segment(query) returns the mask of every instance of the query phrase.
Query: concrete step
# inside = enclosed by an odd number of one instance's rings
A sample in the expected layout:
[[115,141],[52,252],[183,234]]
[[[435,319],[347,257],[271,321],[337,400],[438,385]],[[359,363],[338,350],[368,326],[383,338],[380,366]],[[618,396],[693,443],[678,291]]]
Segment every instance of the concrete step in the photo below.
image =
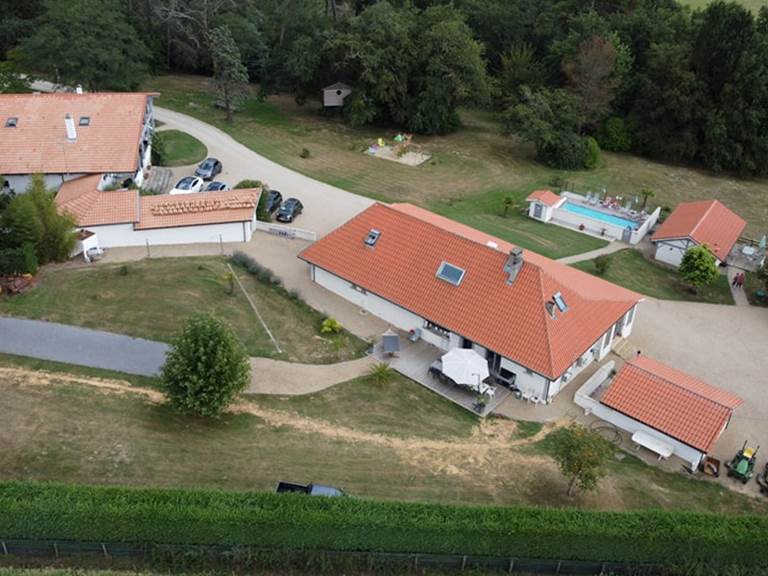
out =
[[153,166],[143,187],[144,189],[149,190],[157,194],[165,194],[172,188],[172,171],[168,168]]
[[629,360],[635,357],[638,349],[632,342],[627,339],[623,339],[614,346],[613,351],[619,356],[625,360]]

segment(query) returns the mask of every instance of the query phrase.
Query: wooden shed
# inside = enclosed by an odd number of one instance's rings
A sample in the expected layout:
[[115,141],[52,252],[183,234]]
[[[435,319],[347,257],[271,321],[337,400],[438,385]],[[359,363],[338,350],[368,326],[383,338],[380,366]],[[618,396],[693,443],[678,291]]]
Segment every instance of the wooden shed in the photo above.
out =
[[352,92],[352,88],[350,86],[340,82],[337,82],[329,86],[323,88],[323,104],[325,108],[341,107],[344,103],[345,98]]

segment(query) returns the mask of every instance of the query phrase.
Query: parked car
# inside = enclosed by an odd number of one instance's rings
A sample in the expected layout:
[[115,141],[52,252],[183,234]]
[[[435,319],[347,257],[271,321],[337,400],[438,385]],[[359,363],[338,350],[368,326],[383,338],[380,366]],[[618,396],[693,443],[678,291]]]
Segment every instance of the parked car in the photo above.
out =
[[201,191],[204,183],[200,177],[188,176],[179,180],[172,190],[171,189],[170,194],[183,194],[197,192]]
[[276,493],[298,493],[307,494],[311,496],[342,497],[346,495],[342,489],[337,488],[330,486],[312,483],[306,485],[284,482],[278,482],[276,489]]
[[281,222],[290,223],[303,211],[303,206],[300,200],[296,198],[289,198],[284,201],[277,212],[276,219]]
[[266,201],[266,209],[269,214],[273,214],[280,206],[283,200],[282,195],[279,190],[269,190],[269,192]]
[[212,181],[205,187],[204,191],[225,191],[230,190],[230,187],[226,184],[222,182],[218,181]]
[[211,180],[222,171],[222,164],[218,159],[209,157],[200,163],[195,171],[194,175],[207,180]]

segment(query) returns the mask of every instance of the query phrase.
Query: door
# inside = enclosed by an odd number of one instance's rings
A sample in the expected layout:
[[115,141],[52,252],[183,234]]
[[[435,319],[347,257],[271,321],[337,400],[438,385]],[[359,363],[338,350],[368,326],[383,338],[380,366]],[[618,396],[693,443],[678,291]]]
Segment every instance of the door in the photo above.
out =
[[495,352],[489,351],[488,352],[487,358],[489,369],[492,375],[499,373],[500,367],[501,356]]
[[631,241],[632,232],[632,228],[628,226],[623,230],[622,239],[622,241],[628,243]]
[[466,338],[462,338],[461,348],[466,349],[472,349],[473,345],[472,341]]
[[537,202],[534,206],[534,218],[541,219],[542,217],[542,205],[538,203]]

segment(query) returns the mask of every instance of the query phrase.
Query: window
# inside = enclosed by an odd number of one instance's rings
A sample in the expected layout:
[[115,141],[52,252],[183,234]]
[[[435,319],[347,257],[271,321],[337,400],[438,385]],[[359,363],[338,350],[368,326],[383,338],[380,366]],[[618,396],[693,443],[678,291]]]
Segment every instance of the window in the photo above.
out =
[[88,116],[81,116],[79,119],[79,125],[82,126],[89,126],[90,124],[90,117]]
[[5,127],[13,128],[17,126],[18,122],[18,118],[16,117],[10,117],[6,119]]
[[424,328],[434,333],[447,338],[449,334],[449,330],[446,329],[439,325],[429,321],[424,321]]
[[530,376],[534,375],[534,372],[531,370],[527,368],[525,368],[525,373]]
[[443,261],[438,269],[436,276],[440,279],[456,286],[460,284],[465,274],[465,270],[464,270],[445,261]]
[[554,302],[561,313],[567,311],[568,307],[563,298],[561,292],[554,293],[553,300]]
[[555,310],[555,305],[552,301],[548,301],[546,302],[545,303],[545,308],[547,312],[552,319],[556,319]]
[[368,234],[365,240],[365,244],[371,247],[375,246],[381,234],[380,230],[371,229]]

